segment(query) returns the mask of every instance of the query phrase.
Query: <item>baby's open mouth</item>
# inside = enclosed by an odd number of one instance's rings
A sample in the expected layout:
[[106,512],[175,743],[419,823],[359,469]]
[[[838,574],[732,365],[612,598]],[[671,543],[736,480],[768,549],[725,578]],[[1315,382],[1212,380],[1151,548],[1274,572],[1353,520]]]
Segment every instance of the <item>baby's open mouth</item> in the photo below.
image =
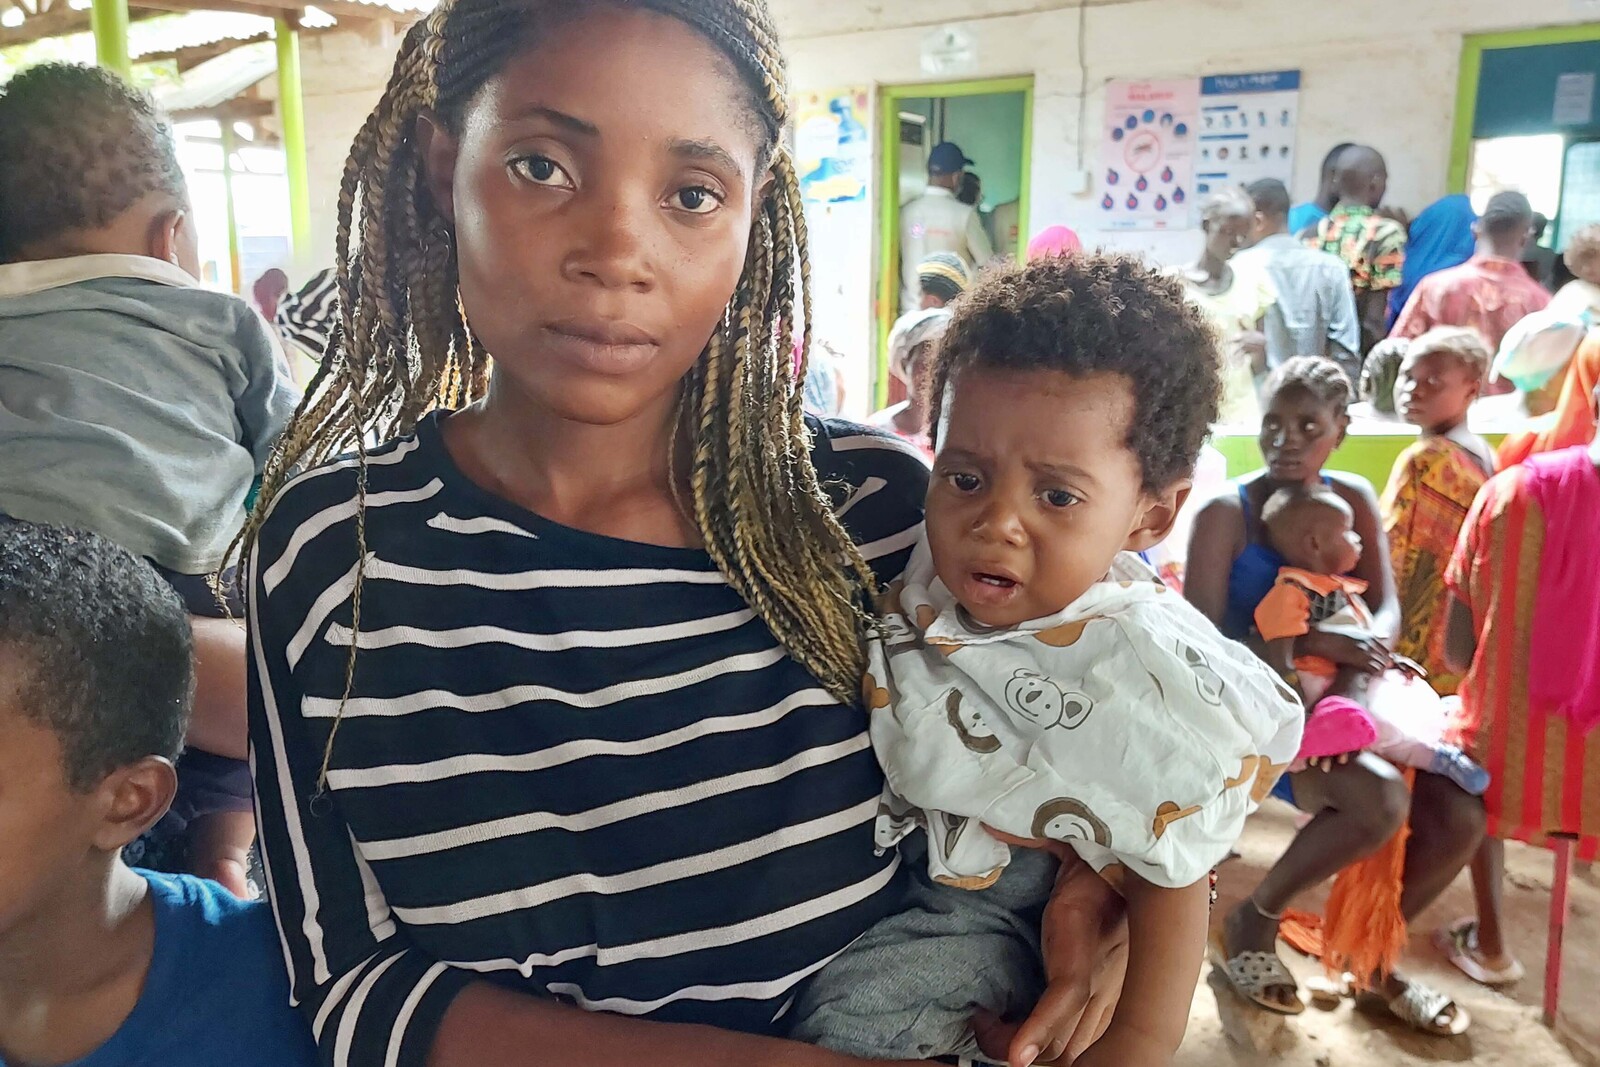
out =
[[981,572],[975,572],[972,577],[980,583],[1002,589],[1014,588],[1018,583],[1014,580],[1001,575]]

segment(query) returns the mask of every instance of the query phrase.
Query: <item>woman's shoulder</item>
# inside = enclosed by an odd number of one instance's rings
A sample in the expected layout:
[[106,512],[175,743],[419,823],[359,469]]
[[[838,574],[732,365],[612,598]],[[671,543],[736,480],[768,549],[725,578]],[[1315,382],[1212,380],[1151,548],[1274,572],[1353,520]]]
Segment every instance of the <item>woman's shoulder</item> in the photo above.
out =
[[346,569],[356,562],[357,537],[339,534],[344,527],[354,528],[363,501],[370,527],[374,514],[386,506],[425,502],[441,492],[443,485],[433,452],[439,444],[436,425],[430,419],[411,434],[371,448],[362,455],[342,455],[298,474],[273,496],[263,517],[255,553],[263,572],[274,576],[268,585],[275,586],[303,547],[313,540],[318,541],[316,556],[329,565]]
[[1325,470],[1322,476],[1326,484],[1352,505],[1365,505],[1375,510],[1377,506],[1377,493],[1372,483],[1361,475],[1343,471]]
[[820,483],[849,534],[881,576],[898,574],[921,526],[930,473],[927,461],[915,445],[890,432],[841,419],[806,417],[812,436],[812,458]]

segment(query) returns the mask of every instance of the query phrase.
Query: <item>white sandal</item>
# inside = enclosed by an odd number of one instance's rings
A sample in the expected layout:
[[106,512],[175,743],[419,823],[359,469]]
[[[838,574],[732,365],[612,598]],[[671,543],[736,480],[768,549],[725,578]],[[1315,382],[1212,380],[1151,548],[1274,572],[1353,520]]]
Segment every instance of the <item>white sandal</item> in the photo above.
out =
[[[1209,958],[1233,990],[1241,997],[1260,1009],[1283,1016],[1298,1016],[1304,1012],[1305,1004],[1300,998],[1298,981],[1274,952],[1244,951],[1229,957],[1226,951],[1223,932],[1219,930],[1209,941]],[[1276,988],[1294,989],[1295,999],[1291,1005],[1266,997],[1265,991]]]
[[1386,1001],[1380,994],[1369,992],[1358,995],[1358,1005],[1364,1008],[1381,1007],[1396,1019],[1419,1032],[1435,1036],[1458,1036],[1465,1033],[1471,1024],[1471,1016],[1448,995],[1416,981],[1410,981],[1403,993]]
[[1525,970],[1520,961],[1513,959],[1506,967],[1490,968],[1478,956],[1478,922],[1471,918],[1463,918],[1436,931],[1434,938],[1435,945],[1455,967],[1478,983],[1492,988],[1517,983],[1525,977]]

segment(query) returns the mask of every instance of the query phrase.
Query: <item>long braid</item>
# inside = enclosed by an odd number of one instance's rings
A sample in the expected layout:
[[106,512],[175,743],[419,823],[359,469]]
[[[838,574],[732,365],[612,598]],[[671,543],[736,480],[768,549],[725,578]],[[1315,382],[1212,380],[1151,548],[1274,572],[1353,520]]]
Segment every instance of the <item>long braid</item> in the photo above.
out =
[[[789,652],[841,701],[854,701],[865,665],[863,603],[875,587],[872,572],[835,516],[813,468],[799,393],[813,332],[807,236],[795,166],[779,140],[789,112],[782,57],[764,0],[632,0],[696,28],[730,59],[750,87],[771,156],[772,187],[756,214],[743,275],[700,361],[684,379],[673,443],[692,499],[682,503],[720,571]],[[337,251],[339,318],[322,365],[265,470],[258,504],[239,538],[243,554],[253,552],[264,515],[293,472],[355,448],[358,465],[355,584],[351,596],[356,634],[366,567],[366,445],[370,439],[409,433],[429,410],[470,405],[487,392],[492,358],[470,331],[460,299],[458,264],[451,232],[426,193],[415,130],[419,115],[429,111],[454,132],[477,90],[524,44],[542,14],[563,18],[581,13],[581,0],[444,0],[404,37],[385,93],[353,142],[339,190]],[[354,691],[358,638],[347,663],[344,700]],[[334,743],[330,733],[318,786],[324,787]],[[799,332],[799,366],[790,358]]]

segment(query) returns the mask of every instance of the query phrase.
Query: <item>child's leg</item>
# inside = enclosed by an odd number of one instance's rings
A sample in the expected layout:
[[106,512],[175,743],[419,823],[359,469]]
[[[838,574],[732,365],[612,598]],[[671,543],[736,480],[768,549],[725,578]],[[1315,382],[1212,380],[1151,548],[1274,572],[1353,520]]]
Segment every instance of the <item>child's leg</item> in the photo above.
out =
[[248,881],[249,853],[255,838],[254,816],[251,812],[230,811],[213,813],[196,818],[189,826],[189,865],[193,874],[216,881],[236,897],[249,900],[251,894]]
[[1510,966],[1514,959],[1505,942],[1503,919],[1504,843],[1498,839],[1486,836],[1471,864],[1473,888],[1477,904],[1478,916],[1476,955],[1491,968],[1499,970]]
[[796,1004],[791,1038],[866,1059],[917,1060],[956,1055],[979,1056],[969,1025],[973,1013],[982,1008],[1004,1018],[1020,1018],[1030,1011],[1045,988],[1038,924],[1054,883],[1058,863],[1043,851],[1018,849],[997,883],[989,889],[973,891],[938,885],[927,874],[924,838],[919,833],[902,844],[903,861],[908,865],[908,889],[898,911],[879,922],[818,974]]

